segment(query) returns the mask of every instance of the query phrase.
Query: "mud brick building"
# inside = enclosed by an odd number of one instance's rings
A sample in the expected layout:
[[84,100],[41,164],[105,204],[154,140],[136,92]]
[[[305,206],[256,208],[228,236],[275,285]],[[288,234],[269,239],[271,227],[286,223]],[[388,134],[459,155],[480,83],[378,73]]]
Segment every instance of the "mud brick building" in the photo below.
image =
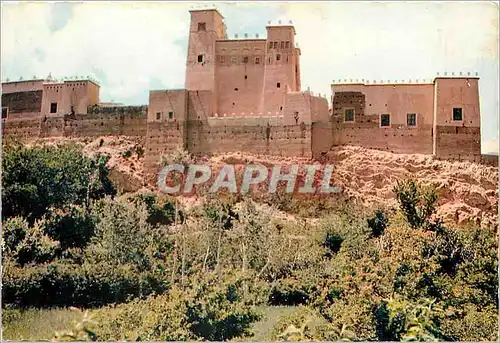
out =
[[148,106],[126,106],[99,102],[99,85],[91,79],[57,81],[49,80],[28,80],[2,83],[2,118],[3,134],[23,139],[57,136],[84,136],[123,135],[144,137],[146,162],[144,167],[153,175],[158,169],[161,156],[177,148],[183,148],[193,153],[204,154],[238,151],[259,154],[306,157],[319,157],[334,145],[350,144],[400,153],[417,153],[433,155],[437,157],[481,161],[478,77],[468,75],[436,78],[428,83],[410,83],[336,82],[332,84],[331,111],[326,98],[301,90],[300,50],[295,43],[295,28],[290,24],[267,25],[267,38],[251,37],[228,38],[223,16],[216,9],[190,10],[191,17],[184,89],[150,90]]

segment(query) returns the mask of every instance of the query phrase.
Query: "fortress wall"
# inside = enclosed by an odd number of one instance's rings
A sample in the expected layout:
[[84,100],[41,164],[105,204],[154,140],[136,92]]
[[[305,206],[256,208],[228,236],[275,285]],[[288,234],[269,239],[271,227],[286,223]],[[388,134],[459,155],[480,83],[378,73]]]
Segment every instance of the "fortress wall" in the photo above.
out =
[[163,122],[147,122],[147,130],[145,154],[144,168],[147,181],[155,181],[157,174],[162,166],[160,164],[162,156],[167,154],[179,148],[185,148],[185,126],[182,124],[165,121]]
[[248,117],[244,117],[216,117],[208,118],[206,124],[211,127],[215,127],[217,126],[221,127],[228,126],[266,126],[268,125],[273,126],[284,125],[284,116],[258,116]]
[[201,120],[205,120],[210,117],[214,114],[215,99],[214,98],[213,92],[209,90],[203,91],[188,91],[187,107],[188,115],[187,120],[195,120],[193,121]]
[[319,158],[324,153],[328,152],[334,144],[333,131],[333,124],[329,122],[318,122],[312,124],[311,140],[311,144],[312,154],[314,158]]
[[[311,107],[312,98],[310,93],[306,92],[293,92],[285,94],[285,100],[284,104],[283,113],[285,120],[285,125],[296,125],[301,123],[310,124],[311,122]],[[298,121],[295,120],[295,113],[299,114],[298,115]]]
[[[148,111],[148,122],[154,121],[159,122],[166,120],[171,121],[184,121],[187,117],[187,108],[188,92],[182,88],[181,90],[160,90],[150,91]],[[172,112],[172,118],[168,117]],[[157,118],[159,113],[159,119]]]
[[40,134],[43,137],[57,136],[74,137],[83,137],[87,136],[91,137],[109,135],[145,136],[147,127],[146,122],[146,115],[144,107],[100,108],[96,108],[88,107],[91,113],[71,116],[48,116],[42,120],[42,124]]
[[20,140],[24,140],[36,138],[39,136],[40,130],[40,116],[39,118],[16,120],[2,120],[2,133],[4,138],[12,138]]
[[[479,103],[478,78],[437,78],[435,82],[436,90],[436,126],[453,126],[480,127],[480,112]],[[463,121],[453,121],[453,108],[460,107],[463,111]]]
[[244,127],[238,126],[214,127],[210,127],[200,122],[189,122],[187,129],[188,138],[187,141],[187,147],[190,152],[198,154],[213,153],[238,152],[238,151],[259,154],[266,154],[278,156],[287,156],[308,157],[312,157],[311,146],[311,127],[306,125],[268,126],[248,126]]
[[481,160],[481,148],[480,127],[464,127],[442,126],[436,126],[436,157],[440,158],[479,161]]
[[311,96],[311,120],[314,124],[316,122],[328,123],[330,118],[329,113],[328,106],[328,102],[326,98],[315,96]]
[[332,119],[332,125],[333,145],[341,145],[346,144],[351,145],[355,145],[397,153],[409,153],[432,154],[433,150],[433,130],[432,125],[422,125],[416,128],[408,127],[404,125],[392,124],[391,127],[383,128],[379,127],[379,115],[365,115],[356,117],[354,123],[343,122],[342,116],[334,116]]

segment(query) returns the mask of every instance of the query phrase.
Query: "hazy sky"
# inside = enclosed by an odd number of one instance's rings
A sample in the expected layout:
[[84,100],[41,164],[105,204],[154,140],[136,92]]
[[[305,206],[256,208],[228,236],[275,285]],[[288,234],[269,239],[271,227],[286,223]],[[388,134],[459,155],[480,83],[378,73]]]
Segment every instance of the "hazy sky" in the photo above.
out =
[[[267,21],[293,20],[297,33],[296,40],[301,48],[301,77],[303,90],[309,86],[314,93],[331,94],[330,85],[333,79],[367,79],[374,80],[431,79],[439,72],[478,72],[480,77],[483,153],[498,150],[499,101],[498,2],[446,2],[442,3],[420,2],[384,2],[348,2],[286,3],[214,3],[225,18],[229,37],[233,38],[234,34],[265,37]],[[149,89],[183,88],[190,8],[194,3],[141,2],[107,3],[2,3],[1,28],[1,66],[2,80],[48,76],[49,72],[54,77],[91,75],[101,82],[101,101],[114,101],[129,104],[147,104]],[[198,4],[202,7],[211,3]]]

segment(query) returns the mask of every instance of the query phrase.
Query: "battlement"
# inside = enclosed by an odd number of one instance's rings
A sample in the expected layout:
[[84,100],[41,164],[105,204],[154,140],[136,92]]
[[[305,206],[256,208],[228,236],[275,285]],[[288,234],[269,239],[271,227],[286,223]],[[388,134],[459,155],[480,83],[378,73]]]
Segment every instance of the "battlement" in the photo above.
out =
[[444,72],[431,78],[387,80],[341,78],[331,81],[331,110],[325,95],[316,95],[309,89],[301,90],[300,50],[295,40],[296,31],[291,22],[267,23],[267,37],[228,39],[222,15],[215,8],[190,9],[191,17],[186,68],[185,89],[150,90],[148,106],[133,106],[99,101],[100,83],[90,78],[37,78],[2,83],[2,108],[3,134],[25,139],[58,136],[75,136],[126,135],[144,137],[146,142],[145,171],[154,175],[162,155],[180,147],[198,155],[238,151],[251,153],[312,158],[321,156],[337,145],[356,145],[398,153],[416,153],[432,155],[438,158],[481,160],[479,90],[479,76],[473,72]]

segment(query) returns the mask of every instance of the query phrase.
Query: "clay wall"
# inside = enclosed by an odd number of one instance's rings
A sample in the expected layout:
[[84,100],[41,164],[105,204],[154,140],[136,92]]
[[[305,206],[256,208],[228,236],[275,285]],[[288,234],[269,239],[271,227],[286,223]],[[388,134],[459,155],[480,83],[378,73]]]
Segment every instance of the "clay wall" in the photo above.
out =
[[283,113],[286,126],[287,125],[297,125],[301,123],[310,124],[311,122],[311,107],[312,98],[310,93],[306,92],[293,92],[287,93],[284,97],[284,106]]
[[251,126],[245,127],[237,126],[215,127],[210,127],[199,122],[187,122],[187,147],[190,152],[197,154],[209,154],[238,151],[259,154],[265,154],[281,156],[311,157],[311,126],[303,125],[269,126]]
[[[65,85],[62,81],[61,83],[51,83],[43,85],[43,91],[42,106],[41,111],[42,115],[46,115],[59,116],[70,113],[70,109],[68,106],[67,90]],[[51,113],[51,104],[56,102],[57,106],[55,113]]]
[[188,91],[188,102],[187,106],[188,112],[188,120],[200,120],[205,121],[214,114],[215,114],[214,109],[214,95],[212,91]]
[[184,122],[187,118],[187,103],[188,92],[183,89],[178,90],[158,90],[150,91],[148,111],[148,116],[147,118],[148,122],[161,122],[165,121],[174,122]]
[[178,148],[186,149],[185,123],[177,123],[166,121],[159,122],[153,121],[149,121],[147,124],[146,145],[145,154],[144,168],[147,180],[152,182],[157,175],[161,167],[161,157],[173,151]]
[[449,159],[470,160],[476,160],[478,156],[481,156],[481,147],[480,128],[478,127],[439,126],[436,126],[436,145],[435,156],[439,158]]
[[40,135],[43,137],[57,136],[74,137],[89,137],[109,135],[142,136],[146,136],[146,107],[138,107],[133,106],[129,107],[107,108],[105,109],[88,107],[92,113],[86,114],[59,116],[48,116],[42,119],[42,123]]
[[42,90],[34,90],[32,91],[25,91],[6,93],[2,93],[1,100],[2,108],[7,108],[7,116],[9,119],[22,118],[31,118],[39,116],[41,111],[42,99]]
[[[480,119],[478,78],[436,78],[435,82],[436,100],[436,126],[451,126],[474,127],[480,127]],[[453,108],[462,108],[463,120],[453,120]]]
[[233,113],[240,116],[246,115],[250,116],[262,113],[263,109],[262,95],[264,83],[265,44],[266,40],[257,40],[246,39],[244,40],[225,40],[216,42],[216,53],[217,57],[216,70],[216,95],[217,101],[216,108],[216,112],[220,115]]
[[241,117],[216,117],[208,118],[207,125],[211,127],[220,126],[269,126],[267,125],[274,126],[284,125],[284,116],[252,116],[254,117],[246,116]]
[[1,90],[2,94],[13,93],[17,92],[38,91],[43,90],[44,80],[28,80],[26,81],[22,81],[6,82],[1,84]]
[[[191,10],[191,19],[189,32],[188,51],[186,65],[186,82],[185,86],[187,90],[209,90],[213,91],[215,86],[215,41],[218,39],[225,39],[226,37],[223,18],[217,10]],[[202,56],[202,61],[197,60],[200,55]],[[205,25],[200,29],[199,24]]]
[[10,138],[23,141],[33,139],[39,137],[40,129],[40,118],[34,118],[32,119],[16,119],[2,120],[1,127],[2,125],[2,132],[3,138]]

